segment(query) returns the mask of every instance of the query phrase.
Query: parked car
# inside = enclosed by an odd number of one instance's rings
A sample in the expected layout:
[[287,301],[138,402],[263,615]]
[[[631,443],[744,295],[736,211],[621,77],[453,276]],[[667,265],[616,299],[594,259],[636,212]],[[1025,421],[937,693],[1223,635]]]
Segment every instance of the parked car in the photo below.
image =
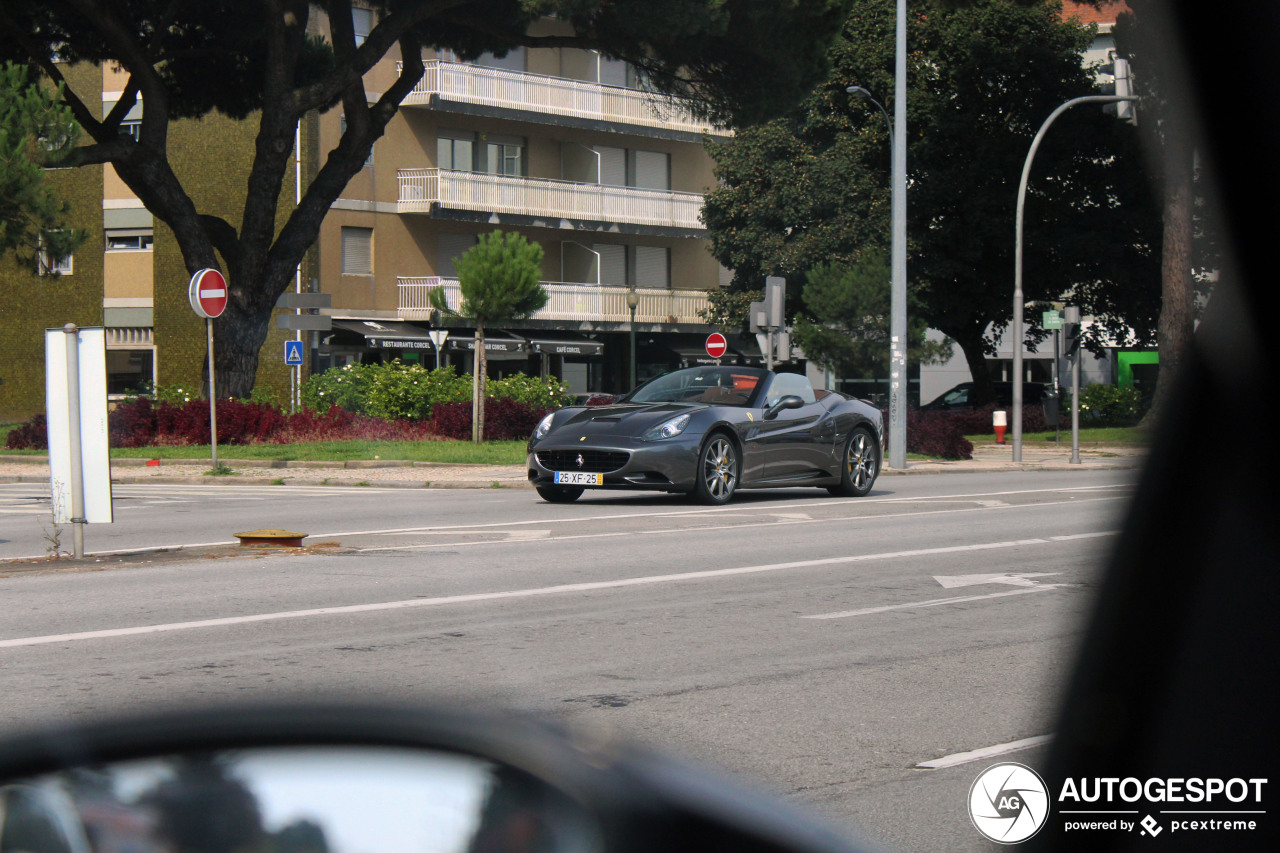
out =
[[806,376],[754,368],[706,366],[683,369],[651,379],[610,406],[566,407],[544,417],[529,440],[528,477],[541,497],[550,502],[570,502],[581,496],[585,489],[645,489],[689,494],[704,504],[726,504],[738,488],[819,487],[841,496],[867,495],[880,471],[882,416],[874,407],[836,392],[815,391]]
[[[965,382],[957,385],[920,407],[921,411],[945,411],[970,410],[978,407],[972,400],[973,382]],[[1023,405],[1040,404],[1051,390],[1045,383],[1024,382],[1023,387]],[[996,406],[1011,406],[1013,387],[1012,382],[993,382]]]

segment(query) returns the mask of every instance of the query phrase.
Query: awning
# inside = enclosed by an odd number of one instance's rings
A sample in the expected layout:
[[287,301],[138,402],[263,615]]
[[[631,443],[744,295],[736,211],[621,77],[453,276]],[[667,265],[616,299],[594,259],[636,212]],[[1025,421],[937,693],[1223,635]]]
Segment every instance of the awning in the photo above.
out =
[[585,338],[564,336],[556,339],[538,337],[529,339],[528,344],[531,350],[536,352],[553,355],[578,356],[600,356],[603,352],[604,346],[603,342]]
[[361,334],[366,340],[367,345],[374,348],[411,349],[434,349],[429,333],[431,329],[413,324],[395,321],[349,320],[334,319],[332,327]]
[[[484,346],[486,353],[519,353],[527,351],[528,343],[523,339],[502,331],[485,333]],[[475,336],[455,336],[451,334],[445,346],[450,350],[475,351]]]

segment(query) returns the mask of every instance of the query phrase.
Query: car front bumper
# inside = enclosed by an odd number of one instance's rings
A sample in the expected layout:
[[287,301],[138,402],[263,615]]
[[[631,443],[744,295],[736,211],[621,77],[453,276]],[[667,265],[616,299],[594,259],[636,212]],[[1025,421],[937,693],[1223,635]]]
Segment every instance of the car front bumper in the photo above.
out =
[[[554,486],[556,471],[600,473],[599,484],[582,484],[584,488],[613,489],[633,489],[684,492],[694,489],[698,455],[703,435],[682,434],[672,438],[655,441],[586,435],[571,443],[552,437],[532,445],[527,457],[528,479],[534,486]],[[621,454],[625,457],[617,467],[602,458],[610,454]]]

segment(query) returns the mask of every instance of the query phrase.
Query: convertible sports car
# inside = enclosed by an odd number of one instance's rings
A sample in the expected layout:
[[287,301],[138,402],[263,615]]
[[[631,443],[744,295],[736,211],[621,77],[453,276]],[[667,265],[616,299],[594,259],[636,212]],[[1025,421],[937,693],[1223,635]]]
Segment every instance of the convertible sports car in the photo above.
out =
[[573,502],[587,489],[637,489],[687,493],[703,504],[724,504],[741,488],[823,487],[836,496],[863,496],[870,491],[881,467],[882,415],[874,406],[836,392],[816,391],[804,376],[744,367],[694,367],[655,377],[608,406],[562,408],[549,414],[538,424],[528,445],[528,477],[542,498],[551,502]]

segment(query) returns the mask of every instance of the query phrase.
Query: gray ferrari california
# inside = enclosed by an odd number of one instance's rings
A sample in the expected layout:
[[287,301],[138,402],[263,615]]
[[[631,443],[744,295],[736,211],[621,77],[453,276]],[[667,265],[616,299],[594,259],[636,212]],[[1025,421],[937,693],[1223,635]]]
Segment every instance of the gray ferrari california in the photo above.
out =
[[832,391],[816,391],[803,375],[736,366],[708,366],[679,370],[651,379],[609,406],[562,408],[547,415],[537,426],[528,444],[528,477],[541,497],[550,502],[573,502],[588,489],[652,490],[687,493],[703,504],[724,504],[741,488],[823,487],[836,496],[863,496],[870,491],[881,467],[882,413],[868,403]]

